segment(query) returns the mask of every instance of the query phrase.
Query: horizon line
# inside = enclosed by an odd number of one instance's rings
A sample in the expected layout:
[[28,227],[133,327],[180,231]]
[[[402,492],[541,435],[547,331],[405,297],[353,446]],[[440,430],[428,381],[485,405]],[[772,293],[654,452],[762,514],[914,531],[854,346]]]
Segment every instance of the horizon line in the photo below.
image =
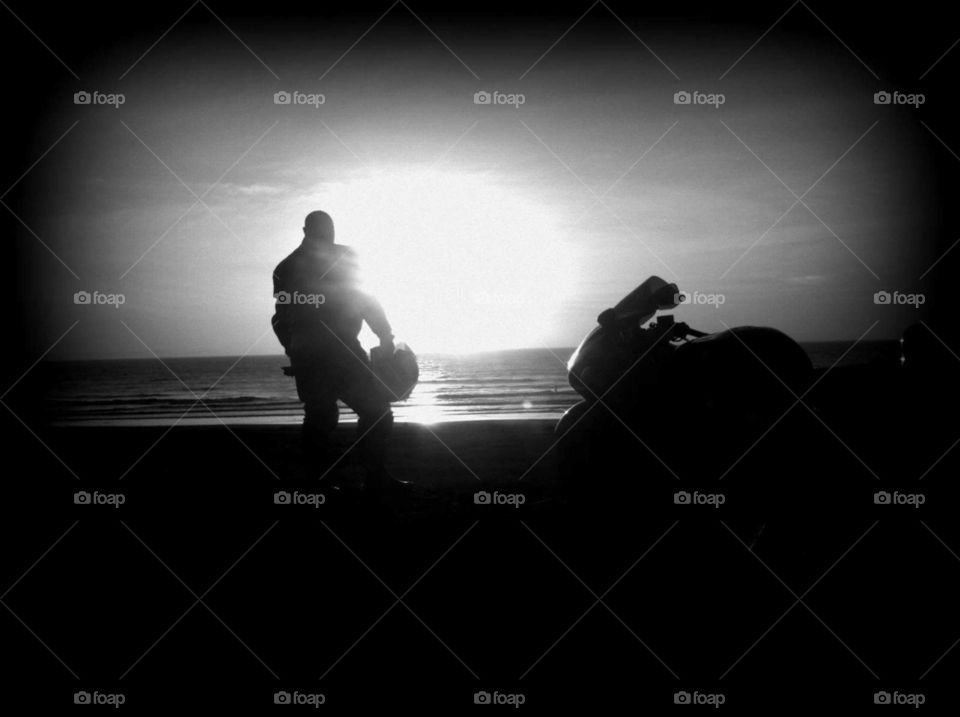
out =
[[[284,353],[271,352],[269,353],[231,354],[206,354],[151,356],[120,356],[50,359],[44,359],[41,363],[57,363],[111,361],[141,361],[201,359],[217,359],[262,358],[273,357],[290,360]],[[505,348],[463,352],[453,351],[433,351],[415,352],[417,356],[470,356],[517,351],[572,351],[576,349],[576,345],[555,347],[541,346]],[[858,340],[854,338],[838,339],[796,340],[799,345],[838,343],[851,343]],[[877,339],[864,339],[858,342],[862,344],[888,342],[899,342],[900,338],[879,338]]]

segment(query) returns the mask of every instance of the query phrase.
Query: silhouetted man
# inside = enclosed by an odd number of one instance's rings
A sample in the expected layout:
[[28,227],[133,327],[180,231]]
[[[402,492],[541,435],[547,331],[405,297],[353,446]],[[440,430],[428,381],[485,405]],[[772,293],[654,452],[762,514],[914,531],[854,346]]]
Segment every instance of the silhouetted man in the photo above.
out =
[[331,217],[321,210],[307,215],[303,229],[304,237],[301,245],[277,266],[274,272],[274,293],[277,299],[272,325],[292,364],[299,399],[304,403],[303,442],[304,454],[312,470],[322,467],[329,456],[328,440],[339,419],[338,398],[357,413],[358,453],[367,471],[365,491],[376,492],[387,478],[384,466],[385,444],[393,423],[387,391],[370,370],[370,362],[358,339],[364,320],[379,338],[383,349],[393,352],[393,337],[391,327],[379,302],[360,288],[356,256],[350,248],[334,243],[334,227]]

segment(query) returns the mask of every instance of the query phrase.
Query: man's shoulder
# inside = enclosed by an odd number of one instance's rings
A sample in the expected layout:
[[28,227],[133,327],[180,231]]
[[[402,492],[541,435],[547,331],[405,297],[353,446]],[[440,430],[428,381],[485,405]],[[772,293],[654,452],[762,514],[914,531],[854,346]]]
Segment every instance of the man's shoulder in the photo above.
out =
[[354,249],[345,245],[335,244],[333,245],[335,252],[334,257],[334,261],[337,266],[349,274],[356,272],[359,264],[357,252]]
[[274,270],[274,275],[279,278],[281,277],[295,275],[303,271],[319,271],[325,274],[336,266],[338,270],[350,272],[355,271],[358,262],[356,252],[349,246],[337,244],[332,244],[317,251],[308,251],[302,245],[293,251],[278,264]]
[[303,253],[303,246],[299,246],[295,249],[276,265],[274,273],[278,274],[291,265],[299,261]]

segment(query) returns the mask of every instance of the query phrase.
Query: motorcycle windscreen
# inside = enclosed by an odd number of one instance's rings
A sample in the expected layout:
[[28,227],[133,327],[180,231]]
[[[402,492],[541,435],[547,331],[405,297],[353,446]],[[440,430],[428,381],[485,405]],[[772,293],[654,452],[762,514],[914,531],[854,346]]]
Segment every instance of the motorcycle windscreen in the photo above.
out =
[[[648,278],[613,307],[617,322],[626,321],[640,325],[650,320],[660,308],[673,308],[679,303],[677,286],[655,275]],[[601,340],[603,333],[600,327],[595,327],[581,342],[568,361],[567,368],[571,373],[578,374],[586,364],[596,360],[603,360],[595,354],[603,349]]]
[[642,324],[654,315],[658,309],[675,308],[679,302],[679,290],[675,284],[669,283],[655,275],[648,278],[613,307],[618,318],[631,318],[636,316]]

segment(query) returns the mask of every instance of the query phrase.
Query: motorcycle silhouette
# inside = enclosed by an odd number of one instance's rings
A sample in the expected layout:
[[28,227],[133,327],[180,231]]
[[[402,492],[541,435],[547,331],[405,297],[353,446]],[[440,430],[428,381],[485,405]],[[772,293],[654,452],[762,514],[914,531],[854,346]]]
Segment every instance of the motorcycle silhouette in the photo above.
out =
[[756,442],[810,384],[814,369],[805,351],[788,335],[769,327],[739,326],[709,335],[660,312],[680,307],[685,297],[676,285],[653,275],[617,304],[599,314],[597,326],[585,337],[568,361],[568,381],[583,399],[563,415],[556,428],[560,450],[561,479],[573,484],[600,479],[633,484],[646,473],[666,470],[676,477],[714,481],[729,462]]

